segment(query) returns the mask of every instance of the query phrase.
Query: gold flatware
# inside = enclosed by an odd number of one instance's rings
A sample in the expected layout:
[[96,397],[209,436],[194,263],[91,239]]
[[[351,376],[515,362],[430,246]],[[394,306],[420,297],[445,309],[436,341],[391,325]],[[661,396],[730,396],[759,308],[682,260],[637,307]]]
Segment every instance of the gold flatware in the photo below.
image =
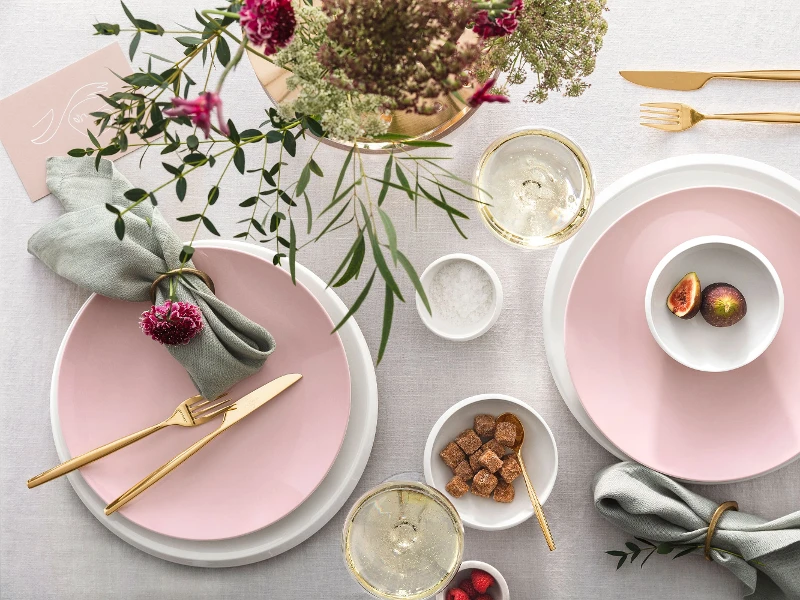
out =
[[766,70],[764,71],[711,72],[683,71],[619,71],[620,75],[630,82],[647,87],[683,91],[701,89],[711,78],[722,78],[748,80],[795,81],[800,81],[800,70]]
[[106,456],[168,426],[175,425],[185,427],[193,427],[207,422],[228,409],[233,403],[233,399],[222,399],[224,395],[212,401],[207,400],[198,395],[187,399],[176,408],[170,417],[157,424],[112,442],[73,458],[28,480],[27,487],[32,488],[52,480]]
[[104,511],[106,515],[112,514],[176,468],[217,436],[301,379],[303,375],[297,374],[286,374],[264,385],[236,401],[225,411],[221,426],[198,441],[143,479],[107,506]]
[[529,496],[536,516],[549,549],[551,551],[555,550],[555,545],[540,502],[528,474],[522,457],[521,450],[524,439],[524,427],[519,419],[512,413],[504,413],[497,418],[497,422],[508,422],[514,424],[517,432],[515,441],[512,450],[515,454],[519,463]]
[[642,104],[640,124],[645,126],[667,131],[683,131],[692,127],[703,120],[717,120],[740,121],[770,123],[800,123],[800,113],[780,112],[746,113],[737,113],[705,115],[684,104],[676,103],[648,103]]

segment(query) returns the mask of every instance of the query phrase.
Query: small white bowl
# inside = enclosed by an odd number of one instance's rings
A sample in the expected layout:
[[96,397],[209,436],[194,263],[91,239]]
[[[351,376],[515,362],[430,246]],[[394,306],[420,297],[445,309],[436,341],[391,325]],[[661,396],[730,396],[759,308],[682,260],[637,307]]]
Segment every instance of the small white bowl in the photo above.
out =
[[537,412],[519,400],[503,394],[480,394],[458,402],[442,415],[431,430],[424,451],[424,472],[426,482],[446,495],[456,508],[465,525],[480,530],[494,531],[514,527],[533,516],[533,509],[521,475],[513,484],[515,488],[515,499],[509,504],[495,502],[492,498],[484,498],[468,493],[460,498],[455,498],[446,493],[445,486],[453,477],[452,470],[444,464],[439,454],[445,446],[465,430],[473,427],[474,417],[480,414],[489,414],[496,417],[507,412],[512,412],[519,418],[525,429],[525,437],[522,449],[522,457],[541,504],[545,503],[554,486],[558,468],[558,454],[555,440],[549,427]]
[[[690,240],[680,245],[667,254],[656,267],[649,281],[645,295],[645,314],[651,333],[661,348],[676,361],[695,370],[710,372],[724,372],[739,368],[753,361],[767,349],[779,330],[784,310],[784,297],[781,282],[773,266],[763,254],[750,245],[734,238],[722,236],[707,236]],[[747,305],[747,313],[742,320],[730,327],[715,327],[708,324],[700,314],[689,320],[677,318],[667,307],[666,303],[671,290],[689,272],[697,272],[703,290],[712,283],[723,282],[735,287],[744,295]]]
[[432,263],[424,270],[420,278],[422,285],[428,296],[429,303],[433,304],[429,292],[431,282],[436,274],[445,264],[460,260],[474,263],[487,273],[492,282],[494,293],[494,300],[491,308],[483,318],[473,323],[461,326],[449,322],[436,315],[435,308],[433,314],[429,314],[419,294],[416,295],[416,304],[419,315],[425,325],[434,333],[446,339],[457,341],[466,341],[474,339],[486,333],[495,323],[499,317],[503,301],[503,295],[502,286],[496,273],[486,262],[472,255],[460,253],[444,255]]
[[436,595],[435,600],[445,600],[448,591],[458,587],[462,581],[470,577],[470,572],[474,569],[479,569],[487,572],[495,579],[495,583],[487,590],[494,600],[510,600],[510,592],[506,581],[500,572],[495,568],[487,563],[481,561],[472,560],[462,562],[460,569],[451,582],[447,587]]

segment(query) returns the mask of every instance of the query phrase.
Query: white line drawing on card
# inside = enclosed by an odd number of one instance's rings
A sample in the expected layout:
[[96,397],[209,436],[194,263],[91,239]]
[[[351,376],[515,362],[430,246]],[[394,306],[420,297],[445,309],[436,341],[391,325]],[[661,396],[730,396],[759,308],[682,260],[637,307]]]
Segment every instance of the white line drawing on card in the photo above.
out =
[[87,117],[85,110],[76,111],[79,107],[87,102],[97,100],[99,93],[108,91],[108,82],[93,82],[82,86],[73,93],[66,105],[57,123],[54,126],[54,108],[49,109],[32,127],[34,129],[44,121],[47,121],[47,126],[42,134],[31,139],[32,143],[39,145],[49,142],[59,130],[66,116],[69,123],[76,131],[85,135],[85,131],[77,128],[76,124],[82,122]]

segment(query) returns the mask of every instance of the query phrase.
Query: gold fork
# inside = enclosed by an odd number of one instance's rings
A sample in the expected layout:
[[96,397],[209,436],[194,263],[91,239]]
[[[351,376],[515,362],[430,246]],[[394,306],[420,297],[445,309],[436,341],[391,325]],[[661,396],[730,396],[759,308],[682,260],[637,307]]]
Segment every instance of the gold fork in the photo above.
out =
[[707,115],[703,114],[684,104],[678,103],[646,103],[641,105],[641,125],[667,131],[685,131],[705,119],[755,122],[774,123],[800,123],[800,113],[780,112],[748,113],[738,113]]
[[107,444],[71,459],[28,480],[27,485],[29,489],[52,480],[110,454],[168,426],[172,425],[191,427],[205,423],[227,410],[235,402],[231,399],[222,399],[226,393],[212,401],[206,400],[200,395],[194,396],[182,402],[168,418],[157,424]]

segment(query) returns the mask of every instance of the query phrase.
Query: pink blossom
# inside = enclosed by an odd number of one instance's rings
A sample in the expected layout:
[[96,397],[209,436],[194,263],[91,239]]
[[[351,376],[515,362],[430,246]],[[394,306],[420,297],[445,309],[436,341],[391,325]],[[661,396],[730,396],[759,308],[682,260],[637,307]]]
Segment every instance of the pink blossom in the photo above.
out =
[[294,35],[296,24],[295,14],[290,0],[245,0],[243,5],[239,12],[240,18],[240,25],[250,42],[256,47],[263,48],[266,55],[272,55],[290,43]]
[[192,122],[204,132],[206,138],[210,136],[211,120],[211,115],[212,111],[216,110],[219,130],[228,136],[229,132],[227,124],[223,116],[222,107],[222,101],[219,95],[213,92],[202,92],[198,97],[192,100],[188,100],[178,97],[172,98],[173,108],[164,111],[164,114],[171,117],[189,117]]
[[147,311],[143,312],[140,317],[139,323],[143,333],[162,344],[171,345],[184,345],[189,343],[202,329],[204,325],[201,312],[197,306],[187,302],[174,302],[168,300],[161,305],[153,306]]
[[516,30],[519,24],[517,20],[517,13],[523,9],[523,0],[513,0],[508,9],[504,11],[502,16],[494,19],[490,17],[487,10],[483,10],[478,12],[475,17],[475,24],[472,30],[483,39],[487,39],[493,37],[499,37],[511,34]]
[[474,92],[467,103],[474,108],[486,102],[494,102],[507,103],[510,101],[506,96],[490,94],[488,93],[494,85],[497,79],[490,79]]

